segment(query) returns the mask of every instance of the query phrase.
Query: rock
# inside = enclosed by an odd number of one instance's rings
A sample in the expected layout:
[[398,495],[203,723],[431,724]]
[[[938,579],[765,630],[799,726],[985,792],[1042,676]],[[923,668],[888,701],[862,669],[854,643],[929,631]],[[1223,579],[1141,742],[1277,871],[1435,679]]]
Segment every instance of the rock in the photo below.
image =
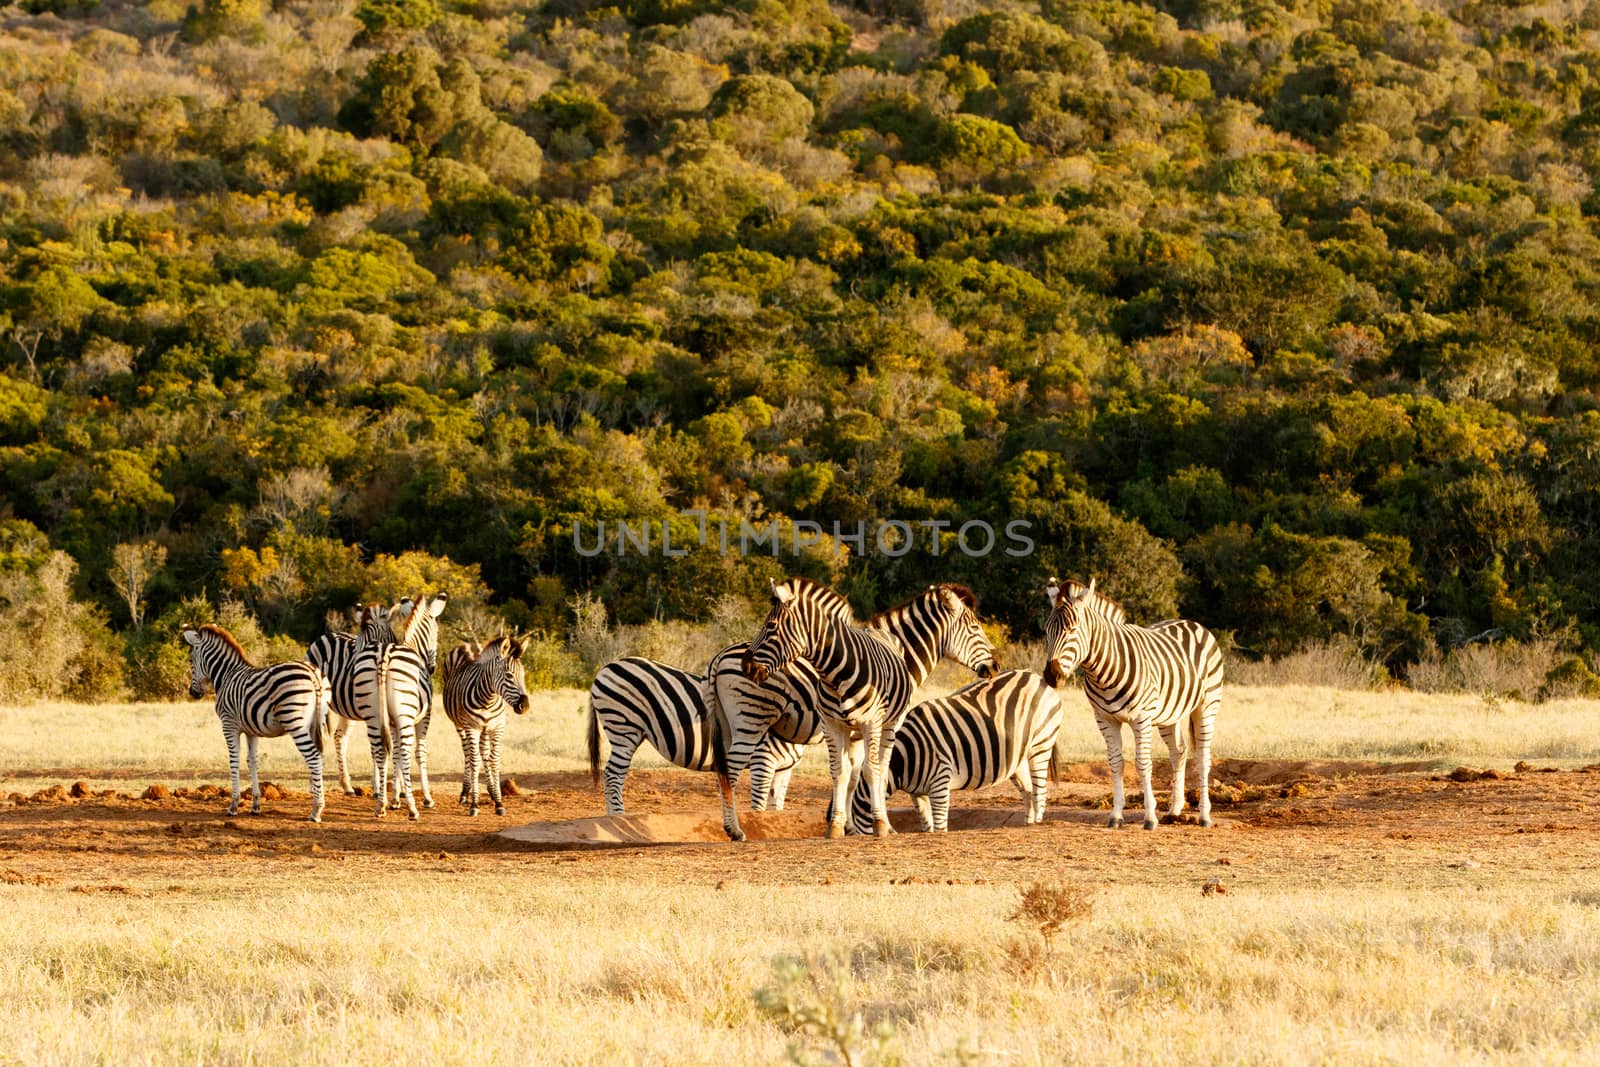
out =
[[501,791],[503,796],[520,796],[523,792],[514,780],[508,777],[502,780]]
[[141,799],[155,801],[163,801],[169,799],[171,795],[170,791],[166,786],[159,784],[151,784],[141,795]]
[[1215,895],[1222,895],[1227,892],[1226,888],[1219,877],[1213,877],[1202,884],[1201,889],[1202,895],[1208,897]]
[[262,800],[279,800],[284,799],[285,795],[283,790],[275,784],[270,782],[263,782],[261,789]]
[[70,788],[69,793],[71,797],[79,799],[91,797],[93,793],[86,783],[80,780],[74,783]]

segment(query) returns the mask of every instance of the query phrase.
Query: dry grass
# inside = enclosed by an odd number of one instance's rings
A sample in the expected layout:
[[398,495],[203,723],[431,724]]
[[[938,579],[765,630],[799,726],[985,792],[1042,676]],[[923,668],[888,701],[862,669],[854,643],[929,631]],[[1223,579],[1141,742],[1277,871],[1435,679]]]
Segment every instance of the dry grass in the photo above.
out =
[[[1285,686],[1269,688],[1229,687],[1218,722],[1215,753],[1220,757],[1259,759],[1471,760],[1475,765],[1508,767],[1522,759],[1566,767],[1600,761],[1600,701],[1576,699],[1534,704],[1463,694],[1424,694],[1402,689],[1355,691],[1316,687]],[[100,788],[96,778],[79,772],[103,768],[124,773],[144,772],[156,779],[222,781],[226,775],[226,751],[210,702],[101,705],[44,704],[0,709],[0,751],[5,753],[4,774],[48,783],[83,778]],[[587,693],[578,689],[535,692],[531,711],[508,725],[502,765],[508,773],[587,770],[583,731]],[[1067,709],[1063,730],[1063,752],[1072,761],[1103,761],[1104,745],[1081,690],[1062,690]],[[305,769],[290,743],[281,739],[262,742],[262,774],[275,781],[304,782]],[[456,782],[462,755],[453,732],[441,720],[430,737],[430,774]],[[351,773],[361,782],[371,769],[363,736],[350,739]],[[826,757],[819,745],[803,761],[797,774],[826,775]],[[940,695],[965,680],[942,673],[918,697]],[[636,767],[667,766],[652,752],[640,750]]]
[[844,1011],[889,1036],[887,1047],[913,1064],[951,1061],[1023,1063],[1226,1062],[1589,1062],[1600,1047],[1600,921],[1579,886],[1503,887],[1463,896],[1293,891],[1219,897],[1128,892],[1071,927],[1048,969],[1018,976],[1000,950],[1013,887],[732,887],[701,900],[673,886],[425,874],[367,889],[361,907],[352,906],[349,886],[286,875],[274,881],[216,878],[145,896],[81,895],[50,887],[0,886],[11,919],[0,932],[0,1061],[21,1063],[379,1061],[547,1063],[776,1063],[805,1036],[788,1033],[754,1003],[786,954],[850,961],[837,983]]

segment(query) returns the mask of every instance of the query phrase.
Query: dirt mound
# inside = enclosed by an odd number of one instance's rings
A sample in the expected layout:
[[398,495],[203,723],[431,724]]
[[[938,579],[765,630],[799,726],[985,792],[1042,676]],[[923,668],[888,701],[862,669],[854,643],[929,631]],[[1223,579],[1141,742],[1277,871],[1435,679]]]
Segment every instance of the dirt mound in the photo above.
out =
[[[544,845],[605,847],[695,843],[728,843],[719,813],[670,812],[648,814],[598,817],[556,822],[533,823],[500,831],[501,836],[521,842]],[[825,824],[817,813],[779,812],[743,812],[740,821],[749,841],[788,840],[824,837]],[[985,808],[952,808],[948,819],[951,832],[1025,827],[1023,811]],[[1051,822],[1080,822],[1099,826],[1104,820],[1104,813],[1054,808],[1045,817]],[[914,808],[890,808],[891,825],[897,833],[921,833],[920,823]]]

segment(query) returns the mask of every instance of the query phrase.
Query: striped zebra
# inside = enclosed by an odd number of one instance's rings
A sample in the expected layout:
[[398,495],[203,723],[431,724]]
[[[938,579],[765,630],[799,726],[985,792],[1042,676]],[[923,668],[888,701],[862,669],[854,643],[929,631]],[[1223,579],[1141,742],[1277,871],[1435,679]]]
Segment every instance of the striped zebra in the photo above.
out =
[[497,815],[505,815],[499,772],[499,747],[508,708],[520,716],[528,710],[529,702],[521,659],[524,649],[521,641],[502,635],[481,646],[475,643],[458,645],[445,659],[441,690],[445,714],[456,729],[463,748],[464,766],[460,804],[470,805],[469,815],[478,816],[480,768],[487,774],[489,791]]
[[[377,802],[376,817],[383,817],[386,810],[386,759],[392,752],[394,759],[393,773],[411,820],[419,818],[411,786],[411,756],[416,753],[424,808],[434,807],[427,773],[426,738],[431,718],[433,675],[438,637],[437,619],[447,605],[447,596],[443,591],[431,599],[417,604],[405,615],[394,644],[368,646],[358,652],[353,666],[356,715],[366,723],[374,762],[373,792]],[[364,634],[374,621],[366,611],[362,621]]]
[[258,738],[290,735],[307,765],[311,779],[312,805],[309,821],[320,822],[324,805],[323,766],[331,687],[318,669],[300,660],[261,667],[252,664],[239,643],[221,626],[182,627],[182,638],[189,647],[191,663],[190,698],[201,699],[209,682],[215,689],[215,711],[220,719],[229,755],[231,799],[227,814],[237,815],[240,797],[239,737],[245,737],[252,790],[251,815],[261,813],[261,790],[258,771]]
[[[773,584],[773,607],[743,658],[744,673],[754,681],[763,682],[773,672],[801,658],[809,660],[839,703],[824,708],[822,718],[834,787],[827,836],[843,836],[852,763],[851,734],[858,731],[864,742],[865,771],[878,835],[889,833],[883,788],[895,734],[908,711],[913,682],[908,669],[909,649],[882,630],[860,626],[820,606],[815,597],[800,597],[795,586],[802,578]],[[717,767],[724,805],[724,826],[732,840],[742,839],[727,779],[729,754],[717,745]]]
[[[307,649],[306,660],[323,672],[331,684],[335,748],[341,788],[346,795],[354,795],[355,791],[348,771],[347,748],[351,724],[361,722],[355,707],[354,680],[354,663],[363,636],[371,644],[393,644],[394,640],[393,622],[404,618],[413,603],[411,597],[405,597],[391,609],[381,605],[355,606],[354,613],[358,620],[370,619],[360,635],[331,631],[316,638]],[[398,794],[393,805],[398,806]]]
[[[749,654],[735,655],[731,648],[714,659],[709,669],[711,706],[720,719],[720,739],[726,750],[724,769],[732,779],[747,765],[751,766],[753,808],[765,807],[769,783],[773,792],[786,787],[788,776],[806,745],[827,739],[831,770],[837,763],[845,775],[859,772],[862,760],[859,747],[837,754],[826,722],[849,718],[828,686],[820,685],[817,700],[784,699],[787,692],[770,672],[758,679],[749,672]],[[900,605],[870,618],[865,628],[889,639],[900,651],[912,687],[924,682],[940,658],[948,658],[987,678],[997,670],[993,648],[977,620],[975,595],[961,585],[935,584]],[[796,597],[849,628],[856,624],[847,601],[833,590],[801,577],[780,584]],[[827,812],[831,836],[843,832],[844,803],[855,782],[835,780],[835,795]],[[733,840],[743,839],[730,793],[724,794],[724,824]],[[768,745],[761,766],[752,761],[757,744]],[[789,662],[786,673],[795,678],[804,659]],[[861,732],[852,725],[852,737]]]
[[1170,619],[1146,628],[1129,624],[1121,607],[1095,592],[1093,581],[1086,587],[1070,582],[1063,588],[1053,577],[1047,589],[1052,608],[1046,627],[1047,662],[1044,677],[1053,687],[1061,684],[1076,668],[1083,671],[1086,693],[1106,743],[1113,788],[1113,811],[1107,825],[1120,828],[1124,823],[1122,724],[1132,727],[1137,765],[1144,795],[1145,829],[1154,829],[1158,823],[1151,779],[1152,726],[1159,731],[1168,749],[1172,766],[1171,816],[1177,816],[1183,808],[1186,757],[1194,755],[1199,782],[1198,816],[1201,826],[1211,826],[1208,783],[1214,722],[1220,702],[1223,679],[1222,653],[1214,637],[1196,622]]
[[[632,762],[640,746],[647,742],[668,762],[695,772],[713,769],[706,677],[639,656],[610,662],[598,671],[589,693],[587,740],[592,779],[600,785],[602,737],[609,752],[604,765],[604,792],[607,815],[624,814],[623,789]],[[758,744],[751,765],[751,793],[773,777],[768,769],[790,757],[781,736],[769,735]],[[800,664],[794,699],[814,703],[820,698],[820,683],[808,665]],[[730,654],[742,657],[745,647],[742,643],[719,652],[719,659]],[[797,708],[782,714],[795,721],[812,713]],[[779,688],[789,683],[776,679],[771,685]]]
[[[1042,822],[1047,799],[1047,782],[1057,779],[1056,744],[1063,716],[1061,699],[1037,673],[1016,669],[968,685],[944,697],[926,701],[911,708],[896,737],[885,788],[886,797],[899,789],[911,795],[925,831],[947,831],[951,790],[984,788],[1009,777],[1023,797],[1026,824]],[[872,800],[864,782],[859,784],[853,797],[850,829],[863,835],[872,828]]]

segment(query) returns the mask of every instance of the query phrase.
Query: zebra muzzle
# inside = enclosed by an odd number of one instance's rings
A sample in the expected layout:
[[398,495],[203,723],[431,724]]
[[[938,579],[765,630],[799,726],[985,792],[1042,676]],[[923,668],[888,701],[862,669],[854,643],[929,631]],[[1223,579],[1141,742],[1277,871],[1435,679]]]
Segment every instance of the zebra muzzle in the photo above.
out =
[[1054,659],[1047,662],[1043,675],[1045,683],[1052,688],[1059,687],[1064,680],[1064,673]]

